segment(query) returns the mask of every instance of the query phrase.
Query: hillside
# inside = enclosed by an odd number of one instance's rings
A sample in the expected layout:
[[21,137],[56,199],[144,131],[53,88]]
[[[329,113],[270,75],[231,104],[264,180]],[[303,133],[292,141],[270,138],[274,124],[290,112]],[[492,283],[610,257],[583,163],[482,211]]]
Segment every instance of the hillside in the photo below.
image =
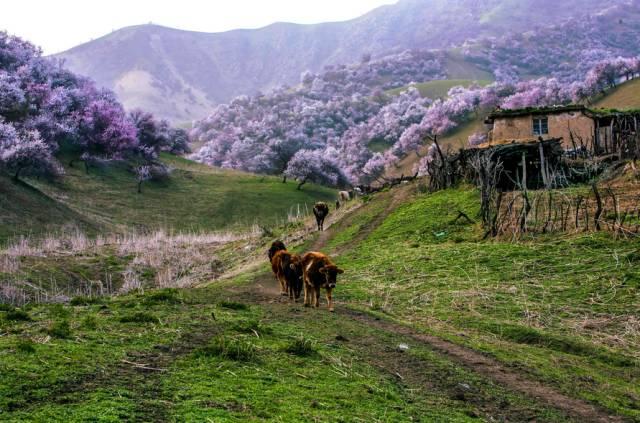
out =
[[[265,244],[252,247],[253,264],[232,278],[210,282],[205,279],[199,288],[138,291],[112,298],[76,298],[72,304],[34,305],[16,310],[6,305],[0,312],[0,351],[4,357],[0,372],[0,418],[15,421],[53,421],[88,420],[99,414],[104,420],[175,421],[241,421],[254,420],[313,421],[461,421],[618,422],[639,420],[640,392],[638,385],[637,239],[618,239],[602,233],[550,234],[515,243],[512,239],[483,241],[481,224],[454,220],[459,209],[475,217],[479,202],[477,191],[468,186],[426,195],[418,183],[377,194],[348,213],[320,236],[307,235],[295,251],[321,250],[329,253],[344,272],[333,295],[337,302],[335,314],[327,312],[324,297],[318,310],[282,300],[264,257]],[[246,242],[238,247],[245,254],[252,245]]]
[[390,90],[386,92],[391,95],[396,95],[410,87],[414,87],[419,91],[421,96],[432,99],[446,98],[450,89],[457,86],[461,86],[467,88],[473,84],[477,84],[481,86],[486,86],[492,81],[486,80],[454,79],[448,79],[446,80],[438,80],[413,84],[408,87],[403,87]]
[[332,200],[336,197],[335,190],[310,184],[298,191],[294,183],[282,184],[280,178],[255,176],[250,174],[213,168],[165,154],[162,160],[175,170],[166,182],[144,182],[141,194],[136,194],[136,177],[123,165],[92,169],[87,176],[82,166],[66,167],[66,177],[54,183],[31,179],[16,184],[5,176],[0,176],[0,242],[17,235],[38,235],[76,228],[91,233],[125,232],[132,230],[149,231],[159,229],[182,231],[207,231],[219,229],[245,228],[255,223],[267,226],[286,220],[288,212],[297,205],[310,207],[317,200]]
[[[604,94],[593,100],[591,107],[623,110],[640,108],[640,79],[634,79],[609,90]],[[439,143],[445,148],[458,149],[467,146],[469,137],[476,133],[488,131],[484,124],[484,119],[487,112],[481,113],[476,116],[472,116],[470,120],[439,138]],[[415,166],[426,153],[430,142],[418,148],[418,154],[410,154],[393,167],[388,170],[388,175],[395,177],[412,174]],[[445,90],[450,88],[448,81],[433,81],[415,86],[422,92],[428,92],[432,94],[442,94]],[[472,83],[461,79],[457,85],[466,85]],[[376,149],[383,152],[388,146],[384,145]]]
[[[238,30],[221,33],[198,33],[150,25],[125,28],[58,55],[70,69],[93,78],[100,84],[113,89],[128,108],[140,107],[177,122],[201,118],[216,104],[226,102],[235,96],[265,91],[283,84],[297,84],[303,71],[319,72],[326,64],[351,64],[367,52],[377,56],[383,53],[414,48],[437,49],[457,46],[470,39],[488,36],[496,36],[526,28],[563,22],[569,16],[576,18],[599,8],[602,3],[595,0],[573,0],[555,4],[547,0],[531,0],[524,4],[507,0],[402,0],[394,5],[381,7],[361,17],[345,22],[304,25],[277,23],[257,30]],[[452,79],[487,79],[487,73],[459,58],[453,58],[447,63]],[[551,4],[555,13],[546,13]]]
[[605,95],[595,101],[594,107],[599,108],[620,109],[618,110],[631,109],[640,109],[640,79],[636,79],[622,84],[606,93]]

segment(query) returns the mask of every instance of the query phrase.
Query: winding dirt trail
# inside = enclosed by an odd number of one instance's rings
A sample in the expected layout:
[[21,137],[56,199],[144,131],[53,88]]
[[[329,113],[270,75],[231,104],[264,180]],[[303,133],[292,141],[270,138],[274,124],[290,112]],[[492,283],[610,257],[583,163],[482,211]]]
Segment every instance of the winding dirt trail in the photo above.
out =
[[[556,389],[511,368],[488,356],[474,350],[437,337],[416,331],[407,326],[378,318],[363,312],[350,308],[348,304],[338,304],[337,314],[344,317],[387,332],[404,336],[413,342],[432,350],[451,361],[509,390],[520,393],[542,405],[559,410],[573,420],[598,423],[628,421],[622,417],[612,415],[596,406],[585,401],[567,396]],[[409,187],[401,187],[393,193],[388,206],[379,214],[350,241],[334,251],[333,255],[343,254],[365,239],[400,205],[409,197],[411,192]],[[246,300],[260,304],[289,303],[281,298],[271,274],[265,273],[257,276],[254,281],[243,294]],[[338,221],[333,223],[329,229],[321,234],[311,246],[311,250],[321,250],[325,248],[332,237],[343,225]],[[425,378],[420,376],[421,366],[428,366],[427,363],[413,363],[409,366],[403,367],[405,374],[410,373],[410,380],[419,381]],[[390,367],[388,363],[379,365],[379,367]],[[391,367],[397,368],[397,363]]]

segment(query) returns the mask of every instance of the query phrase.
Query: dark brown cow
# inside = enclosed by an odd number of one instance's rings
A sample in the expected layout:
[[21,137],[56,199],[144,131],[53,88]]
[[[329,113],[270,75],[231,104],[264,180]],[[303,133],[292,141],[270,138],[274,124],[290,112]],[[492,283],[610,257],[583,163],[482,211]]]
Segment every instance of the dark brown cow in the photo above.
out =
[[327,204],[323,202],[317,202],[313,208],[313,212],[316,218],[318,229],[318,231],[323,231],[323,224],[325,219],[329,213],[329,208]]
[[280,250],[273,256],[272,263],[272,269],[278,280],[280,282],[281,292],[289,296],[290,299],[294,301],[299,298],[302,290],[303,282],[303,272],[301,258],[297,255],[284,250]]
[[271,245],[270,250],[269,248],[268,253],[269,261],[271,262],[273,258],[273,257],[277,252],[282,250],[286,250],[286,247],[282,240],[275,240]]
[[[281,240],[277,240],[272,243],[270,248],[268,251],[268,257],[271,264],[274,276],[279,281],[278,276],[274,264],[273,259],[277,252],[282,251],[286,251],[286,246]],[[281,282],[281,295],[286,295],[287,293]]]
[[302,259],[304,286],[304,306],[311,306],[311,301],[316,308],[319,306],[320,289],[325,288],[329,311],[334,312],[332,297],[332,291],[336,286],[337,275],[345,272],[336,266],[325,254],[317,252],[310,252],[305,254]]

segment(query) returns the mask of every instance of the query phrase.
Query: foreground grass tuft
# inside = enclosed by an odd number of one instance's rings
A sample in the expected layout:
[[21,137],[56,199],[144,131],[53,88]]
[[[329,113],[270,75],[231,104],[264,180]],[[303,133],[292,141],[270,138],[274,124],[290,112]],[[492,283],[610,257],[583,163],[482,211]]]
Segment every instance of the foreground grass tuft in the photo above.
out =
[[92,305],[101,304],[105,302],[105,299],[101,297],[78,296],[71,299],[70,304],[72,306],[87,306]]
[[152,293],[145,296],[144,303],[147,304],[178,304],[182,302],[179,296],[178,289],[169,288],[167,289],[163,289]]
[[65,320],[61,320],[53,323],[48,329],[47,332],[50,336],[61,339],[67,339],[71,337],[71,329],[69,321]]
[[224,300],[219,303],[220,307],[232,310],[240,311],[244,311],[249,309],[248,305],[243,303],[232,301]]
[[316,342],[313,340],[304,336],[301,336],[296,338],[287,345],[284,350],[287,353],[303,357],[310,356],[317,354],[317,349]]
[[150,313],[146,312],[134,312],[136,313],[127,314],[120,317],[119,321],[122,323],[159,323],[159,318]]
[[213,339],[210,344],[197,350],[196,352],[196,356],[205,357],[218,357],[230,360],[248,362],[257,360],[257,348],[250,340],[241,338],[233,338],[224,336],[220,336]]
[[26,339],[22,339],[17,341],[16,346],[16,350],[19,352],[27,354],[31,354],[36,352],[35,343],[30,340]]
[[9,321],[30,321],[32,320],[30,315],[26,312],[22,310],[16,309],[8,311],[7,311],[5,315],[5,319]]

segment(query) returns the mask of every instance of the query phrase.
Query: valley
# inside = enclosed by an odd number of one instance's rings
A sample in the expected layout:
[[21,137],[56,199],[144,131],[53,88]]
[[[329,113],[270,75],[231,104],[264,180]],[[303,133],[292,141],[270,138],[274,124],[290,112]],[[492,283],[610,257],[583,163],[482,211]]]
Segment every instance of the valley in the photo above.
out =
[[[51,57],[22,36],[0,31],[0,422],[640,422],[640,89],[640,0],[576,0],[400,0],[349,20],[306,25],[278,22],[263,28],[200,33],[153,24],[128,26]],[[133,3],[116,14],[149,17],[160,11],[225,15],[240,6],[185,4],[139,9]],[[88,23],[122,22],[112,16],[96,17],[78,10]],[[248,17],[261,12],[256,2],[240,11]],[[314,289],[319,291],[319,307],[312,306]],[[303,286],[300,299],[286,296]]]

